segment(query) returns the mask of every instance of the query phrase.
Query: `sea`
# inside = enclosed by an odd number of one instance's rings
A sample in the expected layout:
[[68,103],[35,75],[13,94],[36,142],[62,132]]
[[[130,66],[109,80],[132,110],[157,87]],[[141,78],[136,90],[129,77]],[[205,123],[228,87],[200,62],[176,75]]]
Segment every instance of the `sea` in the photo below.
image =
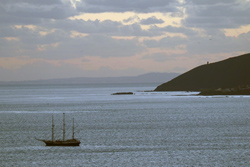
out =
[[[196,92],[152,92],[158,84],[124,84],[0,84],[0,167],[7,167],[111,167],[151,167],[206,166],[210,167],[219,166],[223,167],[236,166],[250,166],[250,96],[198,96]],[[75,127],[75,137],[81,141],[81,145],[77,147],[49,147],[37,139],[51,139],[52,116],[54,117],[55,131],[55,138],[62,139],[63,113],[65,113],[66,121],[66,138],[72,138],[72,121],[74,117]],[[117,92],[133,92],[135,95],[110,95]]]

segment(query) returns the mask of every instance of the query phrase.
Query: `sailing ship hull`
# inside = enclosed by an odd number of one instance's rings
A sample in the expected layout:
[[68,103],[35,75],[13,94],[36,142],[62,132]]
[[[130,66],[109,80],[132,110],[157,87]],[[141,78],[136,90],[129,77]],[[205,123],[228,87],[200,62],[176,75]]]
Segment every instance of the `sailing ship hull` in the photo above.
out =
[[61,140],[57,141],[59,140],[55,141],[49,141],[43,140],[43,141],[46,145],[47,146],[80,146],[80,143],[82,142],[78,141],[59,141]]

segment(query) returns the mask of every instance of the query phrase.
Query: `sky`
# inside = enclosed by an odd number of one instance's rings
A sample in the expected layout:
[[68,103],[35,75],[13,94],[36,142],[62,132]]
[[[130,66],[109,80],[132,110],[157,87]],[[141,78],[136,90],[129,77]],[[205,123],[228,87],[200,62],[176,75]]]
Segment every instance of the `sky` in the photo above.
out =
[[0,81],[14,81],[80,77],[100,77],[133,76],[151,72],[172,72],[183,73],[197,66],[211,62],[219,61],[250,52],[250,0],[0,0]]

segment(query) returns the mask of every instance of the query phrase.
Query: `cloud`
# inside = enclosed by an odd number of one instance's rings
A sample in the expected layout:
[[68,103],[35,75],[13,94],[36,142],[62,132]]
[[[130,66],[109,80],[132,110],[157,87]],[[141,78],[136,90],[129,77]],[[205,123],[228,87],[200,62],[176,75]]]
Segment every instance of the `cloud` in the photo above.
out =
[[149,0],[125,0],[127,1],[121,0],[101,0],[103,1],[95,0],[86,0],[77,3],[77,9],[81,12],[93,13],[108,12],[137,12],[141,13],[158,12],[174,12],[178,11],[178,8],[174,5],[172,4],[179,4],[179,0],[153,0],[155,1]]
[[209,37],[201,37],[197,36],[193,37],[190,37],[187,43],[187,50],[192,54],[201,54],[199,55],[206,54],[212,54],[231,53],[244,52],[249,51],[250,34],[250,30],[248,33],[243,34],[236,38],[234,37],[230,37],[226,36],[221,33],[217,34],[219,35],[214,34],[213,36]]
[[149,48],[164,48],[162,49],[171,48],[176,48],[180,45],[185,45],[187,43],[187,39],[181,37],[175,36],[173,37],[165,37],[159,40],[144,40],[144,44]]
[[61,0],[52,0],[54,1],[50,0],[41,0],[43,1],[39,0],[21,0],[23,1],[17,0],[11,0],[5,1],[7,0],[1,0],[1,4],[4,5],[11,5],[19,3],[31,4],[40,5],[51,5],[60,4],[62,3]]
[[139,22],[140,20],[140,18],[136,15],[133,16],[128,18],[129,19],[124,19],[123,22],[127,23],[132,22],[136,22],[134,21]]
[[186,27],[176,27],[169,25],[168,26],[162,27],[152,26],[149,31],[154,32],[162,33],[167,32],[172,33],[176,34],[174,33],[179,33],[189,36],[198,35],[198,32],[190,28]]
[[174,59],[165,53],[163,52],[157,52],[159,53],[154,53],[145,55],[143,58],[144,59],[151,59],[157,62],[164,62]]
[[66,39],[68,40],[63,43],[61,43],[54,51],[53,49],[44,51],[43,55],[47,58],[58,59],[64,59],[78,57],[91,56],[106,57],[104,58],[113,57],[125,57],[132,56],[145,50],[145,49],[138,41],[134,39],[130,40],[120,39],[115,39],[107,36],[99,35],[88,35],[88,36],[81,38],[74,39],[72,38]]
[[75,20],[65,19],[67,20],[52,21],[46,25],[44,25],[52,28],[62,29],[68,31],[77,31],[82,33],[91,34],[96,33],[94,34],[99,34],[103,33],[108,34],[117,33],[120,26],[122,26],[123,25],[119,22],[108,20],[106,20],[102,22],[98,20],[93,21],[89,20],[88,21],[80,20]]
[[36,24],[40,23],[45,19],[64,19],[68,17],[73,16],[77,14],[77,12],[73,7],[71,3],[63,3],[62,1],[58,0],[52,1],[46,0],[39,1],[41,0],[28,0],[20,1],[14,0],[12,1],[5,1],[1,2],[0,7],[1,12],[0,13],[0,20],[1,24]]
[[184,18],[182,24],[188,27],[205,28],[205,29],[212,28],[220,29],[227,28],[237,28],[243,25],[245,25],[250,24],[250,18],[249,20],[250,10],[250,1],[230,0],[218,1],[212,0],[214,1],[200,1],[196,0],[186,4],[187,5],[186,12],[188,16],[185,20]]
[[15,36],[16,38],[15,30],[14,32],[13,28],[11,28],[8,26],[1,26],[0,29],[0,38],[8,37],[12,37]]
[[161,19],[157,19],[155,16],[151,16],[153,17],[150,17],[146,19],[143,19],[139,22],[143,25],[147,25],[156,24],[161,24],[165,22]]
[[234,3],[237,1],[235,0],[219,0],[221,1],[215,0],[192,0],[191,3],[198,5],[209,5],[224,4],[229,4]]
[[[172,32],[179,32],[188,36],[185,38],[178,36],[169,37],[165,37],[159,40],[152,39],[143,41],[145,46],[148,48],[164,49],[181,50],[187,53],[183,56],[190,57],[193,55],[219,54],[226,53],[240,53],[249,52],[250,32],[244,33],[236,37],[225,36],[222,30],[211,29],[207,29],[202,36],[197,33],[192,31],[191,29],[183,28],[165,27],[157,31],[163,30],[168,30],[168,32],[174,31]],[[156,55],[154,60],[159,60],[164,59],[164,55]]]
[[[35,32],[33,35],[21,35],[19,41],[8,42],[4,39],[0,39],[0,43],[4,44],[1,47],[0,45],[1,51],[0,57],[23,55],[28,56],[32,58],[41,58],[51,60],[55,60],[70,59],[80,57],[90,56],[105,57],[125,57],[132,56],[145,50],[145,47],[139,43],[137,39],[115,39],[111,37],[103,35],[88,35],[88,36],[72,38],[71,35],[61,30],[57,30],[48,34],[49,35],[42,36]],[[31,31],[28,33],[33,33],[32,30],[23,29],[25,30],[20,30],[20,32],[24,32]]]
[[51,28],[62,29],[66,31],[76,31],[81,33],[90,34],[103,34],[113,36],[151,36],[155,35],[148,31],[142,29],[140,25],[137,23],[135,23],[127,25],[122,24],[122,22],[113,21],[109,20],[102,21],[98,20],[93,21],[89,20],[88,21],[80,20],[75,20],[65,19],[67,20],[51,21],[50,23],[46,23],[44,26]]

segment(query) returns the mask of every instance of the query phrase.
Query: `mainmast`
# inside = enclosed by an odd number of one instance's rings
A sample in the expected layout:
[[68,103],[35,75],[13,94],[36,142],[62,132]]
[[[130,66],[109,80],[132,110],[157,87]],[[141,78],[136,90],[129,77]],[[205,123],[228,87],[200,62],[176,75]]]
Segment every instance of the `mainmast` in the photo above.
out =
[[73,117],[73,121],[72,132],[72,139],[74,139],[74,119]]
[[54,125],[55,127],[54,123],[53,114],[52,117],[52,143],[54,140]]
[[65,141],[65,113],[63,113],[63,141]]

